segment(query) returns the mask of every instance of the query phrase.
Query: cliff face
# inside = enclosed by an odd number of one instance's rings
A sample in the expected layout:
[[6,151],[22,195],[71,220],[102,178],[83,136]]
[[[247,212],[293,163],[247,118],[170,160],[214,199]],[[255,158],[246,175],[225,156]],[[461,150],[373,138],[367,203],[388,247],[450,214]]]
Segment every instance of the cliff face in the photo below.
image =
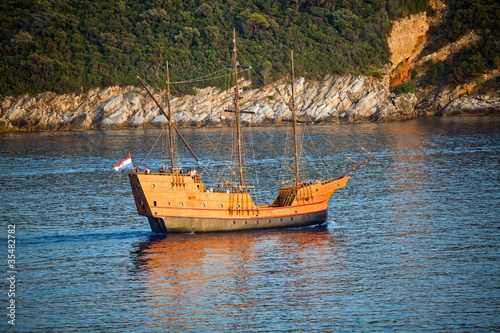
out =
[[[110,87],[102,90],[96,89],[84,94],[58,95],[49,92],[35,96],[24,95],[17,99],[9,97],[1,102],[0,131],[46,130],[84,130],[98,128],[104,129],[134,127],[154,127],[163,125],[167,120],[146,93],[135,87],[123,87]],[[327,76],[321,81],[306,82],[304,78],[298,79],[295,83],[296,104],[300,119],[311,121],[316,123],[333,122],[384,121],[413,118],[418,115],[414,110],[417,99],[412,95],[395,96],[389,92],[388,84],[371,77],[338,76],[334,77]],[[179,126],[218,126],[226,124],[233,116],[223,110],[231,109],[232,98],[228,91],[221,91],[216,88],[197,89],[195,96],[173,97],[171,103],[174,114],[173,118]],[[271,124],[278,124],[292,116],[289,105],[291,97],[291,86],[281,81],[261,89],[250,89],[245,81],[246,89],[242,94],[241,109],[255,112],[242,115],[242,121],[252,125]],[[165,93],[161,92],[156,97],[160,100]]]
[[[429,29],[434,26],[438,26],[445,19],[447,8],[442,0],[430,0],[429,4],[434,10],[434,16],[430,17],[425,13],[421,13],[393,22],[393,28],[388,42],[391,52],[391,66],[389,70],[389,80],[391,89],[402,83],[410,81],[412,68],[417,73],[417,77],[424,75],[426,70],[425,63],[432,62],[445,61],[453,55],[478,42],[481,38],[476,32],[472,31],[460,38],[455,42],[444,46],[440,49],[430,54],[423,55],[422,52],[427,43],[433,43],[429,39]],[[500,70],[492,70],[491,72],[475,78],[465,84],[453,87],[445,86],[429,87],[421,90],[417,85],[416,94],[419,100],[416,106],[416,114],[426,116],[439,115],[500,114],[500,101],[497,91],[493,96],[480,94],[481,87],[484,82],[496,78],[500,74]]]
[[420,54],[424,47],[427,40],[426,34],[429,28],[429,22],[425,12],[402,19],[402,20],[394,22],[391,34],[388,40],[388,44],[391,51],[390,86],[393,87],[410,80],[410,71],[413,67],[415,60]]
[[[366,76],[327,76],[321,81],[306,81],[302,78],[295,82],[296,92],[295,102],[300,118],[317,123],[334,122],[385,121],[409,119],[419,116],[485,114],[500,114],[500,99],[497,92],[493,95],[479,95],[478,91],[484,81],[494,79],[500,75],[500,70],[494,70],[463,85],[452,87],[430,87],[425,90],[417,88],[416,94],[393,95],[390,89],[411,79],[411,71],[414,67],[421,76],[425,69],[425,63],[429,61],[442,61],[478,41],[480,37],[473,32],[431,54],[423,56],[422,51],[428,40],[429,27],[439,23],[447,9],[441,0],[431,0],[430,5],[437,11],[432,19],[424,13],[414,15],[393,23],[393,29],[388,42],[392,55],[388,78],[382,80]],[[59,130],[77,130],[161,126],[167,120],[142,88],[129,86],[97,89],[81,94],[59,95],[49,92],[33,96],[27,94],[17,98],[7,97],[0,101],[0,131]],[[223,110],[232,108],[231,94],[216,88],[197,89],[195,96],[174,97],[171,102],[176,123],[180,126],[221,126],[226,124],[234,117]],[[246,81],[242,97],[242,109],[253,111],[254,115],[242,114],[242,121],[252,125],[278,124],[291,116],[290,108],[291,88],[288,83],[277,82],[260,89],[251,89]],[[159,92],[158,99],[166,94]]]

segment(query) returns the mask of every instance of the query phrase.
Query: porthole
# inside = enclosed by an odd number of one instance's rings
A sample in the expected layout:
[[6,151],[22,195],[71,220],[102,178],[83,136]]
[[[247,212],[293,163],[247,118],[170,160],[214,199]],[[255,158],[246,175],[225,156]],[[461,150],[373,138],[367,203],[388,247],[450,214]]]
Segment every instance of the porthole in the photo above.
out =
[[295,210],[295,213],[297,213],[297,210]]
[[260,222],[257,220],[256,223],[257,224]]
[[234,224],[235,224],[235,221],[231,222]]
[[154,202],[154,206],[157,206],[157,202],[155,200]]
[[150,185],[153,187],[151,188],[155,188],[155,185],[154,184]]
[[280,220],[282,223],[283,219],[283,218],[281,218]]
[[245,221],[245,224],[247,224],[247,221]]
[[293,219],[293,217],[290,217],[291,222]]
[[237,205],[237,208],[240,208],[240,205]]
[[170,206],[170,202],[167,202],[167,206]]
[[173,188],[173,185],[168,186],[171,188]]
[[318,191],[318,189],[315,190]]
[[271,219],[269,219],[268,223],[271,223]]
[[224,207],[223,206],[223,204],[220,204],[220,208]]
[[205,207],[205,206],[204,202],[201,206],[204,207]]
[[183,203],[181,201],[180,206],[183,206]]

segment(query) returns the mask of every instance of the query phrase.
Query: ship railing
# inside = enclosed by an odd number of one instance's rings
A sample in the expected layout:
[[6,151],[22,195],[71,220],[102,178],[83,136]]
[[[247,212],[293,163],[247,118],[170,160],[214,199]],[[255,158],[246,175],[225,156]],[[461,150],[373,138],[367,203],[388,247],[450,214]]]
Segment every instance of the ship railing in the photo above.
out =
[[[281,182],[282,187],[280,188],[282,189],[286,189],[297,188],[296,184],[294,183],[297,181],[293,180],[288,180],[290,181],[285,181]],[[299,183],[299,188],[300,188],[313,185],[319,183],[325,183],[320,180],[316,180],[312,181],[308,180],[309,181],[304,181]]]
[[224,184],[226,185],[211,185],[205,184],[205,191],[213,192],[217,192],[238,193],[253,193],[255,190],[255,186],[248,186],[230,185]]
[[172,173],[162,172],[143,172],[145,171],[135,172],[135,171],[132,173],[141,174],[156,175],[167,176],[186,177],[191,177],[194,181],[196,183],[200,183],[201,181],[201,176],[198,174],[197,174],[193,176],[187,173],[182,173],[176,172]]

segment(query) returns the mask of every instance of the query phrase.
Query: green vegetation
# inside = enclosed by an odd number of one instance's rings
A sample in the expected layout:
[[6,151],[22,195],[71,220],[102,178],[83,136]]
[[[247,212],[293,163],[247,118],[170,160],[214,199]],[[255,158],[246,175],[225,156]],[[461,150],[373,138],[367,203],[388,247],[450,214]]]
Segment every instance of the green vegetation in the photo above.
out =
[[414,86],[412,82],[405,82],[407,83],[403,83],[395,87],[394,91],[393,91],[395,95],[410,93],[414,93]]
[[[92,87],[115,85],[137,85],[136,76],[141,76],[154,85],[164,87],[165,60],[169,60],[172,82],[200,76],[220,69],[230,62],[232,46],[232,28],[237,31],[241,63],[251,65],[259,76],[269,82],[287,75],[290,64],[290,50],[294,50],[296,72],[311,78],[320,78],[327,74],[360,73],[381,67],[388,62],[389,52],[386,40],[389,32],[391,19],[425,10],[428,1],[396,0],[248,0],[244,1],[226,0],[112,0],[106,1],[84,0],[3,0],[0,5],[0,95],[18,95],[26,92],[35,93],[51,90],[60,93],[85,91]],[[223,80],[209,84],[225,85]],[[256,74],[251,77],[257,83]]]
[[475,31],[481,38],[479,42],[443,62],[427,63],[427,74],[421,79],[424,85],[432,84],[437,85],[448,83],[455,84],[465,83],[471,78],[485,73],[494,68],[500,68],[500,19],[500,3],[496,0],[448,0],[449,12],[449,18],[440,26],[435,29],[434,34],[438,36],[436,41],[425,50],[426,53],[431,53],[448,44],[457,40],[471,31]]
[[[320,78],[327,74],[364,73],[379,77],[377,70],[390,61],[387,40],[390,29],[390,20],[427,10],[429,15],[434,15],[426,0],[208,0],[111,0],[107,1],[85,0],[5,0],[0,3],[0,96],[51,91],[62,93],[86,91],[90,88],[114,85],[137,85],[136,76],[141,76],[155,86],[164,87],[165,60],[169,60],[172,82],[205,75],[222,68],[231,61],[232,29],[236,28],[240,62],[252,66],[257,73],[250,76],[254,83],[259,84],[258,76],[268,83],[287,75],[290,65],[290,50],[294,50],[296,72],[311,79]],[[495,0],[447,0],[450,16],[444,25],[435,32],[442,35],[435,44],[437,48],[473,30],[481,34],[481,42],[443,63],[429,64],[430,71],[423,79],[424,84],[460,83],[500,65],[500,50],[499,3]],[[226,80],[220,79],[209,84],[224,87]],[[190,87],[178,87],[177,93],[189,91]]]
[[385,74],[386,73],[382,73],[380,70],[376,69],[372,69],[374,70],[371,70],[367,72],[366,73],[367,76],[371,76],[381,79]]

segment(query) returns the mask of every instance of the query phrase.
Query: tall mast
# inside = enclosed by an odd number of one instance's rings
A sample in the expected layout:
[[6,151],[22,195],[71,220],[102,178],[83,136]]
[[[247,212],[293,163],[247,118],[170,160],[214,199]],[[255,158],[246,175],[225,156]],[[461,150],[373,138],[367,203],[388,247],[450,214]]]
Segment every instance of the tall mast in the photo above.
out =
[[295,106],[294,83],[294,74],[293,53],[293,49],[291,52],[291,59],[292,57],[291,66],[291,80],[292,100],[291,104],[292,108],[293,126],[294,144],[295,166],[295,175],[297,188],[298,188],[299,182],[299,165],[298,160],[297,137],[297,126],[296,113]]
[[243,185],[243,176],[242,161],[241,146],[240,123],[239,97],[239,92],[237,74],[236,51],[236,44],[235,31],[233,28],[233,63],[234,69],[235,89],[234,98],[236,118],[237,142],[238,153],[239,167],[239,177],[240,185]]
[[172,119],[170,101],[170,96],[169,75],[169,71],[168,60],[166,64],[167,66],[166,78],[167,92],[167,106],[168,112],[169,132],[169,147],[170,151],[171,169],[172,174],[174,171],[174,161],[172,133]]
[[[152,93],[147,87],[146,85],[138,75],[137,78],[148,94],[158,107],[165,117],[166,117],[168,121],[170,118],[163,108],[156,99]],[[184,138],[178,130],[173,124],[172,127],[175,130],[179,137],[185,145],[197,162],[199,163],[199,159],[196,156],[194,152],[190,147]]]

